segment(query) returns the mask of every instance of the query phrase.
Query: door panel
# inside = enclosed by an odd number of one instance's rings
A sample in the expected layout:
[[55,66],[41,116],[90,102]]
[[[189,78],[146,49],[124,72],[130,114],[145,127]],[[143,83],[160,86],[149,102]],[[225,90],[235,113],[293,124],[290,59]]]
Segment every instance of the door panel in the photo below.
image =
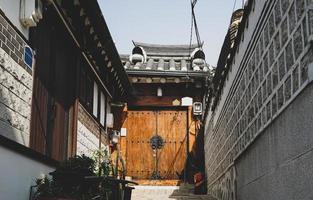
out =
[[126,123],[127,130],[126,147],[126,161],[127,175],[136,178],[147,179],[151,176],[153,167],[154,166],[153,151],[151,150],[149,141],[151,136],[155,133],[156,126],[155,121],[155,113],[151,111],[130,111],[127,116]]
[[164,146],[160,151],[158,161],[159,159],[159,166],[161,177],[165,179],[174,179],[178,178],[177,173],[181,173],[183,170],[186,158],[186,119],[187,115],[185,111],[159,111],[158,114],[159,119],[158,128],[159,129],[158,133],[166,142]]
[[[131,176],[135,179],[150,179],[154,171],[158,171],[162,179],[178,179],[177,173],[181,173],[183,171],[186,159],[186,146],[187,138],[186,134],[187,120],[187,111],[169,110],[163,110],[161,111],[128,111],[128,115],[123,127],[127,128],[126,147],[126,159],[127,175]],[[164,146],[160,149],[153,151],[150,145],[150,138],[157,134],[163,138]]]

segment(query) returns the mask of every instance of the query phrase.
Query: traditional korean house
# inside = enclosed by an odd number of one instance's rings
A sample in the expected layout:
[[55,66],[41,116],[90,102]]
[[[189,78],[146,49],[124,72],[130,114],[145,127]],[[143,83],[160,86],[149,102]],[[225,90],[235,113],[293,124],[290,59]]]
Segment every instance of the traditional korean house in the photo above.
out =
[[0,132],[0,199],[28,199],[31,185],[34,185],[35,180],[52,171],[60,161],[77,154],[85,154],[90,156],[94,150],[103,149],[108,149],[110,142],[110,130],[114,125],[113,107],[116,103],[125,101],[130,91],[130,83],[122,64],[99,6],[96,0],[76,0],[72,1],[60,0],[26,0],[13,0],[11,1],[0,1]]
[[134,42],[134,47],[131,55],[122,55],[121,58],[130,80],[133,86],[133,97],[129,100],[124,122],[121,131],[121,150],[126,162],[127,175],[138,180],[147,180],[152,179],[161,180],[177,180],[182,179],[186,180],[188,177],[187,171],[192,171],[191,168],[187,170],[185,169],[192,165],[195,171],[199,170],[191,163],[195,154],[196,146],[195,141],[201,124],[202,108],[202,104],[208,83],[209,74],[209,67],[206,63],[204,53],[199,45],[165,45],[149,44]]
[[103,147],[108,149],[109,141],[108,128],[113,128],[114,117],[111,111],[111,104],[115,101],[123,101],[127,94],[130,84],[115,47],[97,1],[54,1],[43,4],[43,20],[40,21],[35,29],[31,31],[31,42],[37,53],[36,58],[36,66],[34,76],[34,84],[30,147],[57,160],[62,160],[70,156],[77,154],[91,155],[93,151]]

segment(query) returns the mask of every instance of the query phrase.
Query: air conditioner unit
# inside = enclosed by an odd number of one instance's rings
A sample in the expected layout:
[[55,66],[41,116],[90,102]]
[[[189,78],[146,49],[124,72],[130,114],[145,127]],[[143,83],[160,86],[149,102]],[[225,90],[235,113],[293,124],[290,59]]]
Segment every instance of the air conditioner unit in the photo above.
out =
[[20,20],[23,26],[27,27],[27,28],[36,26],[39,21],[43,18],[42,11],[42,4],[41,0],[20,0]]

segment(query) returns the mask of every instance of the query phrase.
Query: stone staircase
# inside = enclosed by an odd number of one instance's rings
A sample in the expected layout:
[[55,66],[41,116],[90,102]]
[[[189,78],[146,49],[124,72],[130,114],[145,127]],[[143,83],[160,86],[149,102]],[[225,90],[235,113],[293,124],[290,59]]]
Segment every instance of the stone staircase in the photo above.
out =
[[215,199],[206,195],[195,195],[193,194],[194,188],[194,186],[189,184],[182,184],[179,186],[135,186],[135,188],[132,193],[132,200],[215,200]]

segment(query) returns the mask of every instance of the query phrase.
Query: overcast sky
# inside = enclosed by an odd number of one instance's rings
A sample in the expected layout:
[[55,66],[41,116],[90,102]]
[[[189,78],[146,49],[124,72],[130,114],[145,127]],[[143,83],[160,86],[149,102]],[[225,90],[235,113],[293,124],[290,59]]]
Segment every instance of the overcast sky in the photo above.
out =
[[[191,15],[190,0],[98,0],[111,33],[114,41],[120,54],[130,54],[133,47],[132,40],[146,43],[167,44],[189,44],[190,37]],[[206,54],[206,60],[208,64],[216,66],[217,61],[224,38],[227,31],[235,0],[198,0],[196,8],[197,21],[200,33],[201,39],[204,43],[204,50]],[[241,1],[237,0],[236,8],[241,7]],[[194,38],[192,42],[197,42]]]

